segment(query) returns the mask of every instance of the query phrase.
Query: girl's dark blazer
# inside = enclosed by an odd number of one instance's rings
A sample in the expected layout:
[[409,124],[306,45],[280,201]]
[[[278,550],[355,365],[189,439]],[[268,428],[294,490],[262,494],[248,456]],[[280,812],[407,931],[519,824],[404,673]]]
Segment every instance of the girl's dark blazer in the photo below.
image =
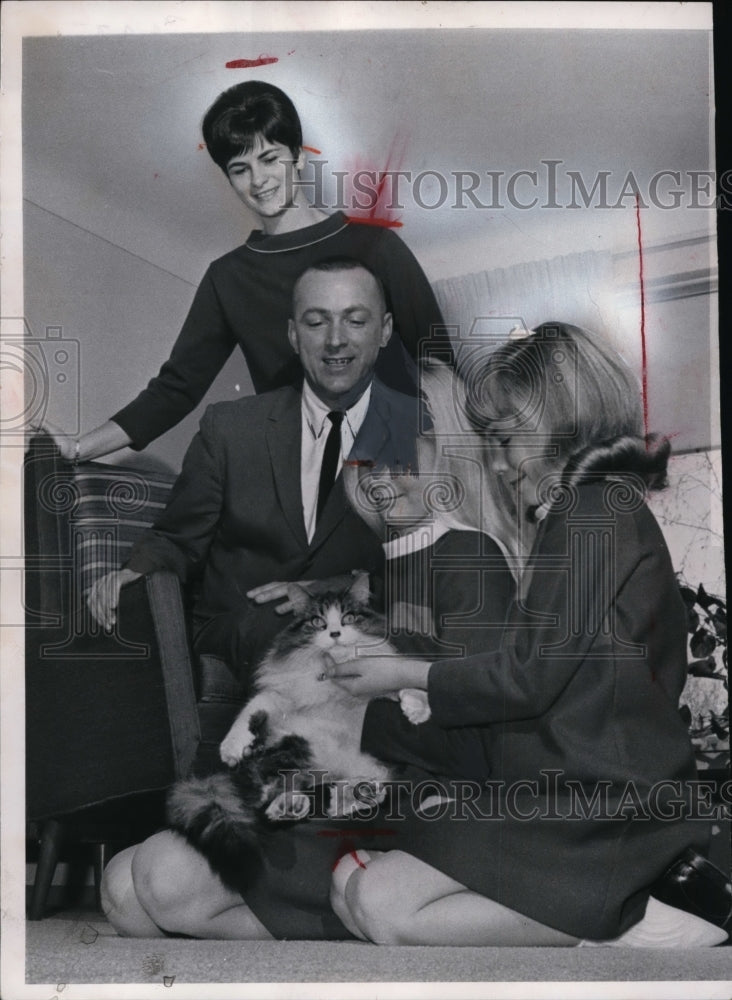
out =
[[[530,917],[580,937],[611,939],[642,916],[650,885],[688,845],[705,851],[711,824],[693,783],[697,776],[691,744],[677,705],[686,677],[686,614],[664,538],[642,495],[629,484],[610,480],[591,482],[570,491],[540,525],[531,561],[531,580],[525,597],[513,605],[500,647],[460,659],[435,661],[429,672],[428,691],[434,724],[444,727],[484,727],[492,786],[458,813],[465,821],[399,823],[394,846],[412,853],[468,887]],[[400,761],[400,749],[389,733],[372,725],[373,701],[365,719],[363,748],[388,760]]]
[[[140,573],[169,568],[183,580],[202,572],[202,588],[194,611],[204,617],[242,609],[249,589],[271,581],[320,579],[357,569],[381,573],[384,557],[379,539],[348,506],[339,476],[310,544],[307,539],[303,519],[300,474],[301,392],[288,387],[268,393],[208,407],[186,455],[167,508],[151,530],[136,544],[127,565]],[[374,378],[369,407],[351,455],[387,466],[414,464],[419,401],[388,388]]]

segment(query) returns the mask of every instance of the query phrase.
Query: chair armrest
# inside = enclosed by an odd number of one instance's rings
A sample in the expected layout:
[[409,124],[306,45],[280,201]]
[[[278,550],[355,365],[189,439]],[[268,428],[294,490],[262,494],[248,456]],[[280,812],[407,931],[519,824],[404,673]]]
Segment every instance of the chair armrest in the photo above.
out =
[[[173,573],[161,571],[147,576],[144,580],[156,634],[158,651],[162,670],[176,777],[181,778],[188,774],[200,740],[200,734],[191,655],[185,618],[180,581]],[[120,605],[120,615],[124,616],[124,604]]]

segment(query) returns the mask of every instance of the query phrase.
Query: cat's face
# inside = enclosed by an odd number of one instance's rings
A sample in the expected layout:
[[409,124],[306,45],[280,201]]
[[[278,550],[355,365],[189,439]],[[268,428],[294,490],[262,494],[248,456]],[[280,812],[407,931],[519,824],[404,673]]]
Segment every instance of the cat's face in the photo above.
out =
[[329,651],[337,646],[353,647],[363,637],[364,609],[359,609],[356,605],[334,598],[315,603],[301,623],[301,634],[312,645],[323,651]]
[[328,652],[336,659],[347,659],[355,655],[355,647],[367,641],[366,636],[384,636],[383,618],[370,608],[368,602],[368,578],[359,576],[349,590],[312,596],[297,585],[287,589],[295,611],[295,618],[274,643],[278,652],[286,652],[298,648],[308,648],[319,653]]

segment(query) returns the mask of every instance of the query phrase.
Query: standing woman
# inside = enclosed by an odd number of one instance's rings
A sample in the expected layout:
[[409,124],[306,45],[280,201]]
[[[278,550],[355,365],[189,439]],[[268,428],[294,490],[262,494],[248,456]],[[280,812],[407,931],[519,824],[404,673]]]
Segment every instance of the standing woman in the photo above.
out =
[[[645,501],[647,491],[664,485],[669,448],[667,440],[643,439],[638,388],[622,360],[608,345],[577,327],[548,323],[534,332],[522,331],[492,355],[467,396],[471,421],[488,435],[493,472],[502,478],[518,515],[515,530],[533,535],[531,554],[499,650],[431,663],[411,658],[367,658],[330,666],[331,676],[352,693],[377,696],[407,687],[421,689],[433,723],[445,729],[483,727],[491,772],[490,789],[450,782],[442,799],[407,809],[403,822],[395,824],[394,851],[346,855],[335,869],[332,896],[334,910],[354,934],[376,943],[490,945],[574,945],[585,943],[686,947],[721,943],[732,920],[732,891],[726,877],[704,858],[711,827],[699,802],[694,754],[677,705],[687,672],[685,611],[663,536]],[[386,732],[384,701],[371,701],[364,723],[361,749],[397,763],[403,756],[397,733]]]
[[341,211],[329,216],[306,202],[298,176],[304,164],[302,130],[297,111],[288,96],[274,85],[248,80],[221,93],[204,117],[203,136],[210,155],[224,173],[239,200],[260,219],[261,229],[252,230],[245,244],[213,262],[206,271],[170,357],[145,389],[130,403],[99,427],[75,439],[51,429],[65,459],[74,461],[94,459],[126,446],[139,450],[177,424],[196,407],[237,345],[243,351],[256,393],[299,382],[302,368],[287,339],[287,324],[294,281],[308,266],[326,257],[347,256],[361,260],[382,280],[397,335],[382,352],[375,372],[390,387],[414,395],[419,340],[428,338],[443,322],[434,294],[416,259],[402,241],[390,230],[349,220]]

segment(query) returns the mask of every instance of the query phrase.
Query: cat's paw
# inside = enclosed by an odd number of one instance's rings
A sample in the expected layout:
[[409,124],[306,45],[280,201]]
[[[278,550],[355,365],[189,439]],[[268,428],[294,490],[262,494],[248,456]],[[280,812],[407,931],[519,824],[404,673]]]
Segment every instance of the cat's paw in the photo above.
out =
[[311,798],[307,793],[295,791],[283,791],[273,799],[265,811],[266,818],[273,822],[279,822],[291,820],[303,820],[310,814],[311,804]]
[[427,721],[431,716],[427,692],[419,689],[402,689],[399,693],[399,699],[402,711],[407,718],[411,723],[416,725]]
[[362,812],[371,813],[375,806],[383,802],[387,793],[387,784],[377,780],[358,778],[343,782],[337,782],[331,785],[331,796],[327,811],[327,815],[331,818],[346,817]]
[[242,759],[250,754],[253,742],[255,737],[250,731],[242,732],[238,732],[233,730],[229,732],[220,745],[219,751],[220,757],[223,763],[230,767],[236,766]]

